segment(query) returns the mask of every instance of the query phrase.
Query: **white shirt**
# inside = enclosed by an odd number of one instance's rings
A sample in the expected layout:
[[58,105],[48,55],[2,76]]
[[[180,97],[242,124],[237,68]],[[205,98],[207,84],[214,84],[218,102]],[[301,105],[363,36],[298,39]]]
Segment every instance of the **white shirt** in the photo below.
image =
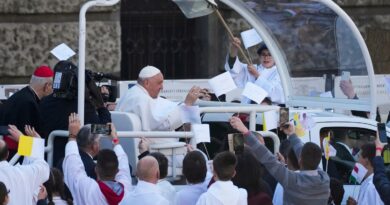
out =
[[173,202],[173,201],[175,197],[176,191],[173,185],[168,181],[164,179],[158,181],[157,186],[158,187],[160,192],[162,196],[168,200],[169,202]]
[[[225,65],[225,70],[230,72],[231,75],[236,84],[240,88],[245,88],[246,82],[251,82],[262,88],[268,92],[268,97],[270,97],[271,101],[275,103],[281,104],[285,104],[285,99],[280,77],[277,70],[276,65],[270,68],[266,68],[261,65],[254,65],[260,74],[260,75],[257,79],[252,75],[249,72],[247,68],[247,64],[243,64],[243,63],[239,61],[238,57],[236,57],[236,60],[232,68],[229,67],[229,63],[227,61]],[[251,100],[243,96],[242,103],[249,103]]]
[[0,161],[0,181],[4,183],[6,187],[10,192],[8,196],[10,200],[8,205],[29,205],[36,204],[37,194],[37,190],[39,190],[39,186],[48,180],[50,172],[49,165],[42,159],[25,157],[24,160],[23,165],[19,165],[13,166],[6,161]]
[[196,184],[191,184],[187,185],[178,192],[177,191],[175,199],[174,201],[174,205],[195,205],[197,202],[200,196],[207,191],[207,186],[204,186],[204,182]]
[[283,196],[284,190],[280,183],[278,183],[275,189],[273,198],[272,203],[273,201],[273,205],[283,205]]
[[384,204],[380,198],[380,197],[373,183],[373,178],[374,174],[371,174],[363,181],[361,185],[357,202],[358,202],[358,205],[384,205]]
[[[65,151],[65,156],[63,164],[64,180],[70,191],[73,197],[74,204],[86,204],[103,205],[108,204],[105,197],[101,191],[97,182],[93,179],[87,176],[85,169],[79,154],[78,147],[76,141],[69,141],[66,146]],[[127,156],[123,149],[121,145],[117,145],[113,148],[118,158],[119,166],[119,171],[116,176],[115,180],[123,184],[125,193],[124,192],[124,197],[132,190],[130,171]],[[122,202],[119,204],[123,204]]]
[[237,186],[233,185],[232,181],[216,181],[216,182],[212,184],[206,192],[202,194],[196,204],[197,205],[247,205],[247,193],[245,189],[239,188]]
[[168,200],[163,197],[160,192],[157,186],[157,185],[150,183],[145,181],[139,180],[137,185],[134,190],[130,193],[122,200],[123,204],[130,205],[167,205],[169,204]]
[[[153,99],[144,88],[140,84],[136,84],[128,90],[124,97],[120,99],[116,107],[116,111],[126,112],[130,112],[135,114],[140,117],[141,122],[143,131],[171,131],[176,129],[182,125],[180,106],[178,104],[162,98],[160,97]],[[161,138],[159,139],[154,139],[152,141],[161,143],[166,142],[175,142],[179,139],[171,138]]]
[[58,196],[53,196],[53,200],[52,200],[55,205],[68,205],[68,203],[64,200],[62,199]]

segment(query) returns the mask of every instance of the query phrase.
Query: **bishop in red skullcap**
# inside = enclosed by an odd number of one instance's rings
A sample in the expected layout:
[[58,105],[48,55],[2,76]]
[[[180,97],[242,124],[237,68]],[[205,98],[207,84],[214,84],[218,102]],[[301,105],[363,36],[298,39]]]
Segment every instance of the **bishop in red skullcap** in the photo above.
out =
[[33,75],[37,77],[49,78],[50,76],[50,78],[54,76],[54,72],[53,71],[50,67],[43,65],[38,67],[37,67],[34,72]]

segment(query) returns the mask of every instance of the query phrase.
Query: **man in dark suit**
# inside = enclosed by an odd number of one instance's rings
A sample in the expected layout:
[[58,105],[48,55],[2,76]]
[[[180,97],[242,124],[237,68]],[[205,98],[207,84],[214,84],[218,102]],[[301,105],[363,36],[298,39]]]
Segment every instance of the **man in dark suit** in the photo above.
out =
[[332,157],[331,159],[335,164],[340,176],[342,181],[344,182],[348,182],[349,177],[356,161],[352,153],[353,153],[354,143],[354,139],[351,139],[348,135],[348,130],[346,129],[335,129],[337,130],[333,130],[334,134],[335,143],[332,144],[335,149],[336,149],[337,153],[336,152],[336,157]]
[[[39,104],[42,98],[52,93],[52,82],[53,72],[51,68],[47,66],[39,66],[34,72],[30,80],[30,84],[14,94],[2,105],[0,115],[0,125],[6,126],[12,124],[16,126],[19,130],[25,130],[25,125],[29,125],[35,128],[39,134],[41,134],[40,123],[40,119]],[[17,149],[18,143],[17,141],[9,136],[5,136],[4,139],[6,142],[10,151],[9,157],[12,157],[15,153]]]

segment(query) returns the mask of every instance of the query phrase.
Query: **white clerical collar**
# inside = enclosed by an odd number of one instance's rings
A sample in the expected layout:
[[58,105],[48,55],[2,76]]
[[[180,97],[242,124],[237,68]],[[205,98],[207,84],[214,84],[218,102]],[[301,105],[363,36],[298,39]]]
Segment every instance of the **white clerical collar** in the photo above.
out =
[[342,142],[335,142],[343,146],[348,150],[351,155],[352,155],[352,148],[349,147],[349,146]]
[[318,170],[303,170],[301,171],[300,172],[300,173],[311,176],[317,176],[318,174]]

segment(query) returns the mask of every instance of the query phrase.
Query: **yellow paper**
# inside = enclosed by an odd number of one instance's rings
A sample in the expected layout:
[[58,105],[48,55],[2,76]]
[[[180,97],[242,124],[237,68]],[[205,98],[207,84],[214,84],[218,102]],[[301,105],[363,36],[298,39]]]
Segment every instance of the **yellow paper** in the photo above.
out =
[[31,137],[22,135],[21,137],[20,135],[18,149],[18,154],[22,156],[31,156],[33,143],[33,138]]
[[265,115],[263,112],[262,116],[263,126],[263,131],[267,131],[266,124]]
[[298,113],[294,113],[293,119],[295,123],[295,130],[296,134],[298,137],[302,137],[305,136],[305,130],[302,126],[299,120],[299,115]]
[[330,138],[330,132],[328,132],[328,136],[324,138],[325,142],[326,142],[325,147],[325,156],[326,160],[329,160],[330,150],[329,146]]
[[385,149],[383,155],[384,163],[389,164],[390,162],[390,150],[389,149]]

